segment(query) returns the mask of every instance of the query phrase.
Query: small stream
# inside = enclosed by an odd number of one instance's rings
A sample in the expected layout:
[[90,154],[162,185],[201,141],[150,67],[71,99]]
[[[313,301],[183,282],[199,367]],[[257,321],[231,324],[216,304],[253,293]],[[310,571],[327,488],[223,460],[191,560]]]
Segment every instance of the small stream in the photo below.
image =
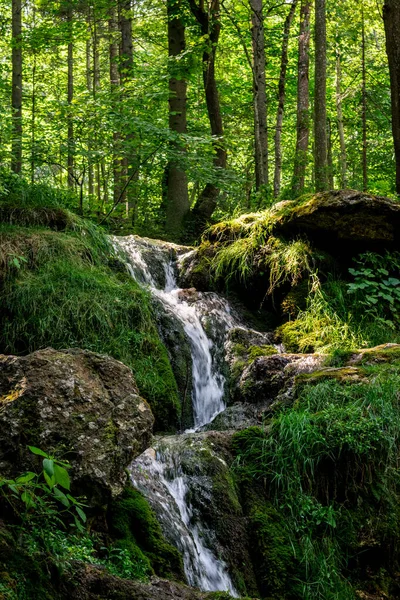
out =
[[[203,324],[204,318],[211,314],[218,323],[221,345],[226,331],[239,324],[227,301],[215,293],[197,294],[195,300],[187,301],[188,293],[178,287],[176,263],[171,260],[171,255],[165,247],[140,240],[133,236],[114,238],[114,243],[124,250],[127,260],[127,267],[132,277],[148,287],[152,294],[179,319],[190,343],[192,359],[192,396],[194,428],[183,435],[196,436],[197,429],[211,422],[225,408],[224,395],[225,379],[215,361],[214,342],[208,337]],[[180,457],[179,436],[168,436],[157,440],[154,445],[132,463],[131,468],[132,482],[147,498],[158,516],[165,535],[182,553],[187,580],[190,585],[205,591],[228,591],[233,596],[238,596],[224,561],[217,557],[205,541],[212,539],[212,534],[202,522],[190,502],[190,476],[183,472]],[[146,260],[150,248],[152,256],[152,261]]]

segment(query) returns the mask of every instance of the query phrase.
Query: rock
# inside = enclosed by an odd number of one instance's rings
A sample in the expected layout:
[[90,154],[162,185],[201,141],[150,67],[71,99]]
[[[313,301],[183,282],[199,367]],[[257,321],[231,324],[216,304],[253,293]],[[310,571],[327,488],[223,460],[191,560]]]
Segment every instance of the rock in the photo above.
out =
[[360,366],[360,368],[352,366],[347,366],[336,368],[330,367],[319,369],[309,373],[301,373],[296,376],[295,383],[298,391],[303,385],[308,384],[314,385],[323,381],[330,380],[338,381],[340,383],[360,383],[366,380],[367,376],[365,371]]
[[106,356],[76,349],[57,351],[50,348],[22,357],[0,355],[0,472],[9,475],[14,475],[37,466],[36,457],[31,456],[26,445],[33,445],[47,452],[54,453],[70,461],[74,493],[85,494],[91,506],[102,505],[122,490],[126,480],[125,469],[135,457],[149,446],[152,435],[153,416],[147,402],[140,397],[131,370],[120,362]]
[[[153,577],[148,583],[118,578],[112,575],[103,569],[92,565],[82,565],[77,563],[77,567],[73,577],[66,586],[64,597],[70,600],[205,600],[215,598],[215,593],[203,592],[175,582]],[[229,594],[225,593],[223,596],[224,600],[230,600]]]
[[280,202],[274,206],[271,212],[271,218],[274,234],[281,234],[292,238],[300,233],[305,234],[321,248],[332,250],[334,255],[343,248],[336,246],[340,239],[341,245],[358,246],[359,250],[363,249],[376,250],[383,248],[400,248],[400,204],[391,199],[352,190],[339,190],[319,193],[311,196],[304,196],[297,200]]
[[227,407],[224,411],[219,414],[208,424],[200,428],[199,431],[230,431],[241,430],[253,426],[260,425],[262,422],[262,413],[263,407],[259,405],[249,404],[237,402],[231,406]]
[[277,354],[270,356],[265,356],[257,358],[245,369],[239,381],[237,395],[241,399],[246,402],[253,403],[265,403],[269,405],[281,395],[288,392],[292,388],[296,376],[302,373],[311,373],[321,367],[326,357],[317,354],[313,355],[301,354]]
[[362,349],[356,353],[352,354],[347,364],[350,365],[357,365],[362,364],[364,365],[386,363],[392,363],[400,361],[400,344],[391,343],[387,343],[372,348]]

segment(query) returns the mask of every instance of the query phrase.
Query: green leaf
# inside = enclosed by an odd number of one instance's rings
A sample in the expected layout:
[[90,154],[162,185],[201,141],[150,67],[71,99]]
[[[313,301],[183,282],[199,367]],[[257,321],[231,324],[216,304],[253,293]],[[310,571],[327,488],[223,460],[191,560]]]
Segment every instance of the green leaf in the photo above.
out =
[[56,483],[55,478],[54,476],[50,477],[45,470],[43,473],[45,480],[48,485],[50,489],[53,489]]
[[50,478],[54,476],[54,470],[55,464],[54,466],[54,461],[51,459],[46,458],[46,459],[43,460],[43,469],[44,471]]
[[77,512],[79,516],[82,521],[82,522],[86,523],[87,518],[86,515],[82,509],[77,506],[75,507]]
[[29,449],[33,454],[42,456],[46,458],[50,458],[48,457],[50,456],[43,451],[33,446],[28,446]]
[[16,481],[17,484],[23,484],[33,480],[36,476],[36,474],[32,472],[29,472],[17,478]]
[[68,473],[67,470],[59,465],[55,464],[54,467],[54,472],[55,482],[59,485],[65,489],[70,490],[70,478]]
[[58,501],[60,501],[63,505],[67,507],[67,508],[70,507],[70,502],[65,494],[60,490],[56,487],[55,487],[53,491],[54,491],[54,495]]

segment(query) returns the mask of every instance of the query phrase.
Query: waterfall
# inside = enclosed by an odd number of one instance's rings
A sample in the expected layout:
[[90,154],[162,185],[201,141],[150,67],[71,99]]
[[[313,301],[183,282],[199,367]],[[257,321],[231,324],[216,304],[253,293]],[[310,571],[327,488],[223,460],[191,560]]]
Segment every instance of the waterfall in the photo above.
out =
[[[213,293],[196,293],[196,297],[190,301],[186,292],[177,286],[176,267],[173,263],[168,247],[129,236],[122,238],[114,238],[114,244],[122,248],[127,258],[127,267],[131,275],[141,283],[147,285],[151,293],[179,318],[190,344],[192,359],[192,397],[194,424],[192,435],[202,426],[210,422],[225,408],[224,395],[225,379],[218,369],[213,358],[213,342],[207,335],[203,322],[212,314],[224,333],[238,324],[226,300]],[[134,484],[147,498],[158,516],[165,535],[182,553],[185,572],[189,584],[205,591],[227,591],[234,596],[238,596],[224,562],[219,559],[205,541],[212,539],[212,534],[194,511],[189,499],[191,476],[184,472],[180,461],[179,436],[161,439],[131,464],[131,477]]]

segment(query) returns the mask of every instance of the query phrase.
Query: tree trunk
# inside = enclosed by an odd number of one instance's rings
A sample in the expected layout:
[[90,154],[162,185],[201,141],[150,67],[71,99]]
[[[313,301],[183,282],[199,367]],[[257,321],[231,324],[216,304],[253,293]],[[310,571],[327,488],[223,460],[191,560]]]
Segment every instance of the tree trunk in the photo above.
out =
[[331,121],[328,117],[327,122],[327,157],[328,179],[328,183],[329,189],[334,189],[334,172],[333,168],[332,145],[332,132]]
[[274,198],[278,197],[280,192],[281,184],[282,158],[282,153],[281,142],[285,103],[286,85],[286,75],[288,60],[288,46],[290,29],[298,2],[298,0],[293,0],[291,7],[285,21],[282,45],[280,74],[278,86],[278,104],[275,135],[275,158],[274,181]]
[[[214,149],[214,167],[218,169],[226,169],[227,155],[223,139],[223,125],[218,92],[215,75],[215,59],[218,42],[221,29],[219,9],[219,0],[213,0],[210,10],[202,1],[199,7],[195,0],[188,0],[191,10],[201,28],[202,36],[208,36],[208,44],[202,55],[203,71],[203,78],[208,116],[212,135],[216,139],[213,143]],[[219,193],[219,189],[215,183],[208,183],[201,193],[192,212],[198,228],[204,225],[210,218],[216,206]]]
[[[132,75],[133,65],[132,19],[131,15],[132,5],[131,0],[121,0],[119,7],[119,25],[121,37],[120,44],[120,62],[119,69],[121,86],[125,86]],[[120,199],[121,202],[125,202],[126,206],[127,215],[129,211],[129,194],[127,189],[124,189],[128,180],[129,167],[132,160],[132,150],[131,145],[133,141],[133,135],[129,134],[123,137],[125,143],[125,147],[123,151],[123,157],[121,161],[121,188],[124,190]]]
[[297,118],[296,131],[297,135],[293,177],[292,184],[292,191],[294,195],[300,195],[304,192],[307,157],[309,138],[309,58],[310,36],[310,17],[312,2],[311,0],[302,0],[301,6],[300,23],[300,29],[298,49],[298,73],[297,96]]
[[341,67],[340,52],[337,48],[336,61],[336,100],[337,122],[339,135],[340,149],[340,173],[341,179],[340,184],[343,189],[347,188],[347,161],[345,141],[344,130],[342,106],[341,77]]
[[[91,11],[89,6],[88,9],[87,22],[88,28],[88,32],[90,32],[90,38],[86,42],[86,84],[88,92],[91,94],[93,93],[92,66],[91,57],[92,44],[91,23]],[[94,182],[93,165],[91,155],[92,148],[91,137],[92,133],[90,130],[89,137],[87,146],[88,148],[88,193],[91,198],[94,193]]]
[[249,0],[251,9],[252,35],[253,59],[253,92],[254,114],[255,159],[256,189],[259,190],[261,186],[268,186],[269,181],[268,172],[268,140],[267,117],[266,74],[266,63],[264,29],[263,0]]
[[[184,219],[190,208],[187,179],[185,171],[180,163],[180,153],[183,159],[185,151],[179,141],[171,143],[171,150],[177,156],[168,162],[165,177],[167,183],[166,190],[166,232],[173,237],[179,237]],[[174,61],[171,67],[172,75],[169,80],[169,127],[172,132],[183,135],[187,130],[187,84],[184,73],[179,73],[178,62]],[[180,2],[167,0],[168,22],[168,45],[170,61],[184,52],[186,47],[185,32],[185,27],[179,15]]]
[[[109,10],[109,19],[108,23],[109,37],[109,68],[111,91],[116,106],[119,107],[121,99],[120,96],[120,80],[118,64],[119,51],[118,34],[118,21],[116,5],[112,4]],[[118,131],[114,131],[113,136],[113,203],[117,203],[122,191],[121,172],[122,165],[119,157],[120,151],[121,137]]]
[[386,49],[388,58],[391,88],[392,129],[394,143],[396,167],[396,191],[400,196],[400,0],[386,0],[383,9],[383,15],[386,38]]
[[69,4],[67,13],[68,33],[69,38],[68,43],[68,56],[67,60],[68,68],[68,79],[67,92],[68,110],[67,125],[68,129],[67,134],[67,161],[68,185],[70,188],[74,187],[74,135],[72,109],[73,96],[74,92],[73,52],[73,14],[71,5]]
[[12,146],[11,169],[16,173],[20,173],[22,168],[22,14],[21,0],[12,0],[12,109],[13,113],[12,118]]
[[327,64],[326,53],[326,0],[316,0],[315,5],[315,73],[314,112],[315,152],[314,156],[315,170],[315,183],[316,191],[323,191],[328,189],[327,141],[326,93],[326,68]]
[[366,192],[368,188],[367,156],[367,103],[366,80],[365,46],[365,30],[364,7],[362,4],[362,161],[363,183],[363,191]]

